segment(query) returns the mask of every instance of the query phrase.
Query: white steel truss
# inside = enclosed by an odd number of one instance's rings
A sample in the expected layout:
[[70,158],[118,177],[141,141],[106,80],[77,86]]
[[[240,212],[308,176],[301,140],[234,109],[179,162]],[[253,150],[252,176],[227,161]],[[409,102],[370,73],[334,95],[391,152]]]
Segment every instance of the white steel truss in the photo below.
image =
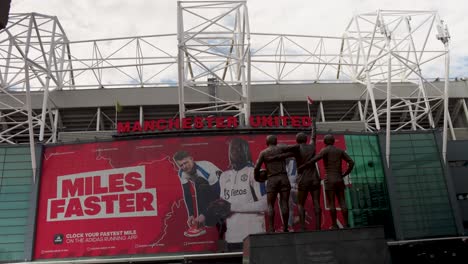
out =
[[[436,61],[448,53],[435,37],[436,25],[442,23],[435,12],[413,11],[378,11],[374,13],[368,13],[355,16],[349,24],[343,37],[343,45],[341,51],[341,61],[347,63],[341,70],[351,76],[355,82],[361,83],[367,87],[366,91],[362,96],[365,101],[364,114],[370,131],[380,130],[382,126],[379,117],[384,116],[388,113],[402,111],[409,112],[412,118],[408,121],[395,123],[395,131],[407,128],[416,129],[434,128],[434,124],[431,107],[442,103],[444,92],[432,84],[432,80],[428,81],[423,73],[423,67],[429,63]],[[416,89],[407,92],[405,97],[397,96],[391,92],[391,82],[413,82],[417,84]],[[385,94],[387,99],[381,104],[377,105],[374,98],[376,93]],[[429,126],[421,125],[420,121],[427,119]]]
[[251,69],[252,83],[256,84],[269,83],[274,83],[278,84],[287,83],[303,83],[326,82],[337,82],[340,77],[341,81],[350,81],[352,77],[342,73],[341,77],[337,75],[340,67],[347,63],[340,61],[339,47],[342,40],[342,37],[299,35],[256,33],[252,33],[251,64]]
[[[9,16],[10,23],[8,27],[3,30],[0,39],[0,55],[2,59],[0,66],[0,93],[10,98],[9,103],[0,100],[1,108],[9,110],[1,112],[0,119],[3,128],[0,134],[0,143],[15,143],[15,137],[22,134],[29,134],[33,175],[35,175],[36,162],[35,149],[35,136],[37,135],[40,141],[53,142],[57,132],[55,124],[58,113],[49,103],[48,93],[50,84],[54,83],[56,88],[61,85],[63,77],[59,70],[64,69],[66,55],[69,51],[67,46],[58,42],[67,42],[66,36],[57,18],[34,13]],[[34,111],[31,106],[31,87],[39,87],[43,94],[42,111],[38,112]]]
[[161,35],[140,36],[132,37],[112,38],[93,40],[73,41],[66,43],[74,52],[70,56],[69,60],[73,65],[73,70],[63,70],[65,77],[62,84],[62,89],[71,89],[120,88],[137,88],[152,87],[173,86],[177,84],[176,75],[177,75],[176,34],[163,34]]
[[[448,60],[449,56],[448,43],[449,36],[447,28],[434,11],[404,11],[380,10],[376,12],[362,14],[354,16],[347,27],[343,37],[343,44],[340,53],[340,59],[348,64],[342,70],[353,77],[353,81],[366,85],[366,89],[362,96],[365,101],[363,111],[367,126],[369,131],[379,131],[385,127],[387,136],[387,161],[389,161],[390,141],[390,130],[398,131],[404,129],[422,129],[435,128],[433,113],[433,108],[444,104],[444,154],[446,149],[448,111]],[[444,90],[441,90],[425,78],[424,67],[430,62],[433,66],[435,61],[443,60],[445,56],[446,62],[446,67],[441,69],[445,74],[446,85]],[[406,91],[404,96],[392,92],[392,85],[395,81],[416,83],[415,89]],[[392,113],[398,113],[403,111],[409,113],[409,120],[392,120]],[[379,103],[375,100],[376,93],[384,94],[386,99]],[[385,123],[381,123],[380,117],[386,116]],[[438,40],[442,40],[443,45]]]
[[[250,33],[248,12],[246,1],[179,1],[177,14],[178,34],[156,35],[77,41],[69,41],[56,17],[32,13],[11,15],[8,28],[0,32],[0,92],[12,100],[0,103],[0,143],[14,144],[17,136],[29,134],[32,141],[55,142],[59,111],[47,96],[51,90],[134,88],[179,86],[179,115],[238,115],[242,124],[247,124],[250,113],[250,84],[280,84],[307,83],[314,87],[314,83],[335,82],[350,82],[363,86],[361,98],[352,106],[361,121],[365,122],[368,131],[393,131],[434,129],[442,117],[444,124],[444,140],[447,140],[447,126],[455,139],[448,109],[448,95],[449,35],[446,27],[434,11],[380,11],[353,16],[342,37],[284,34]],[[42,109],[31,109],[30,92],[42,95]],[[464,99],[455,112],[468,116]],[[446,81],[444,89],[432,82],[436,76]],[[320,101],[321,119],[325,121],[326,108]]]
[[[249,96],[250,76],[250,31],[246,1],[179,1],[177,18],[178,26],[178,61],[179,113],[181,118],[193,114],[226,114],[239,116],[242,124],[247,124],[250,116],[250,100]],[[188,91],[208,96],[209,101],[188,101],[185,96]],[[226,96],[226,91],[231,96]]]
[[[10,15],[10,25],[2,31],[0,39],[0,55],[2,59],[0,66],[0,92],[10,98],[12,103],[0,102],[1,107],[11,111],[4,111],[0,118],[2,124],[9,128],[0,131],[0,143],[14,143],[14,137],[29,132],[32,143],[35,135],[37,135],[40,141],[53,142],[57,132],[54,125],[58,112],[54,110],[53,103],[48,99],[48,94],[51,89],[56,89],[62,86],[64,77],[63,70],[71,65],[68,61],[69,48],[66,44],[67,38],[57,18],[34,13]],[[31,91],[43,94],[42,111],[34,111],[31,107]]]

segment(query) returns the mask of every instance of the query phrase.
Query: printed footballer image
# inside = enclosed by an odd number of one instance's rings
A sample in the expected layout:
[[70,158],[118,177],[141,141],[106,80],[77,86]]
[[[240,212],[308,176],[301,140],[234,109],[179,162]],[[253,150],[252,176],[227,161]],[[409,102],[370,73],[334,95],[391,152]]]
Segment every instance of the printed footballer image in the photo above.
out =
[[182,150],[175,153],[172,157],[179,169],[178,175],[182,186],[184,201],[187,211],[187,230],[183,233],[187,237],[196,237],[206,234],[206,227],[217,227],[219,234],[219,238],[225,240],[230,245],[238,246],[247,235],[254,233],[265,232],[265,223],[264,214],[267,209],[265,185],[254,180],[253,161],[248,142],[240,137],[229,140],[227,158],[229,162],[228,167],[224,172],[217,166],[209,161],[198,161],[188,151]]
[[233,138],[229,144],[229,169],[223,172],[220,177],[221,198],[230,203],[231,214],[226,218],[226,228],[225,239],[229,246],[240,246],[244,238],[251,234],[265,232],[265,219],[264,214],[267,209],[266,190],[264,183],[257,182],[254,178],[254,166],[251,153],[248,142],[241,138]]
[[175,153],[173,158],[179,168],[178,175],[182,186],[184,201],[187,211],[188,218],[187,223],[188,229],[183,233],[187,237],[197,237],[206,234],[206,226],[209,226],[211,223],[216,222],[211,219],[207,219],[207,209],[211,203],[219,199],[220,188],[219,177],[222,172],[216,165],[208,161],[195,161],[191,154],[184,150],[182,150]]

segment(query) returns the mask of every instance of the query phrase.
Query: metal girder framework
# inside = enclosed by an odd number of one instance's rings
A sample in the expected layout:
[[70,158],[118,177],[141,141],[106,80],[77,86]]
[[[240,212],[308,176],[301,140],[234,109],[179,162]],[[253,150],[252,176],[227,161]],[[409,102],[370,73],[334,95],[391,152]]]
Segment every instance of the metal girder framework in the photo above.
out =
[[[446,144],[446,122],[449,117],[448,112],[448,60],[449,56],[448,43],[449,38],[447,29],[436,13],[432,11],[402,11],[380,10],[376,12],[357,15],[350,21],[343,36],[343,43],[341,51],[341,61],[350,65],[341,69],[353,77],[353,81],[366,85],[366,89],[362,97],[365,101],[364,108],[364,117],[367,122],[368,130],[377,132],[385,127],[387,135],[387,159],[389,158],[390,142],[390,130],[396,131],[404,129],[422,129],[435,128],[433,113],[433,107],[444,104],[444,148]],[[423,73],[425,66],[444,59],[445,56],[447,67],[439,69],[445,72],[446,85],[445,89],[441,90],[426,79]],[[417,85],[415,89],[405,91],[403,96],[392,92],[392,83],[397,81],[404,82],[415,82]],[[392,113],[409,113],[409,120],[392,120]],[[377,93],[384,94],[386,99],[378,105],[375,99]],[[385,122],[381,122],[381,117],[386,117]],[[437,39],[442,40],[443,45]]]
[[[16,137],[31,135],[31,141],[55,142],[59,113],[47,94],[53,90],[165,87],[179,85],[179,117],[190,115],[238,115],[242,123],[247,124],[250,113],[250,85],[307,83],[311,90],[316,89],[315,83],[353,83],[363,91],[360,99],[353,102],[353,106],[343,111],[340,118],[333,118],[326,101],[322,102],[322,98],[314,98],[319,104],[321,121],[340,121],[359,120],[365,122],[368,131],[391,131],[432,129],[444,122],[444,140],[449,127],[454,140],[453,126],[448,111],[448,76],[449,34],[436,12],[418,11],[379,11],[353,16],[342,37],[259,33],[250,33],[246,1],[180,1],[178,5],[178,34],[155,35],[76,41],[68,40],[56,17],[37,14],[12,14],[8,29],[0,31],[0,96],[7,96],[9,101],[0,101],[0,143],[16,143]],[[467,116],[466,103],[463,99],[452,113],[454,120],[459,115]],[[42,107],[31,108],[30,91],[42,99]],[[444,88],[433,81],[436,76],[446,82]],[[100,121],[106,116],[98,110],[95,117]]]
[[[35,175],[36,162],[35,151],[35,135],[40,141],[55,142],[57,130],[56,125],[58,113],[49,103],[48,93],[50,84],[54,82],[56,87],[61,86],[63,75],[56,71],[64,68],[65,54],[69,52],[66,45],[56,43],[66,41],[66,36],[57,18],[34,13],[9,16],[10,25],[1,31],[0,40],[0,56],[2,60],[0,67],[0,94],[8,97],[10,103],[0,100],[0,106],[8,111],[0,111],[0,122],[3,128],[0,133],[0,143],[6,143],[15,144],[15,137],[24,134],[29,134],[33,175]],[[31,93],[32,87],[38,87],[43,94],[42,112],[33,111],[31,104]]]
[[[411,119],[403,122],[391,120],[390,124],[395,131],[406,129],[422,129],[435,128],[432,108],[442,103],[444,99],[444,91],[433,85],[432,80],[427,80],[423,72],[426,65],[433,66],[447,55],[447,51],[436,38],[436,26],[442,23],[435,12],[413,11],[378,11],[374,13],[368,13],[355,16],[349,24],[343,37],[343,47],[341,51],[341,61],[349,64],[340,69],[353,77],[353,81],[366,85],[366,90],[362,97],[365,102],[364,114],[369,126],[370,131],[380,130],[387,125],[387,122],[382,123],[379,118],[393,112],[409,112]],[[391,89],[391,82],[413,82],[418,85],[413,89],[405,92],[405,96],[397,96]],[[385,95],[386,100],[379,105],[375,101],[375,94]]]
[[73,51],[69,60],[73,65],[73,69],[63,71],[66,77],[63,81],[62,88],[71,90],[80,89],[113,88],[126,88],[131,87],[135,88],[154,87],[173,86],[177,83],[175,76],[177,75],[176,34],[163,34],[161,35],[137,36],[94,40],[72,41],[66,43]]
[[[57,118],[58,112],[54,110],[53,103],[48,99],[48,94],[51,89],[56,89],[62,85],[64,76],[61,71],[70,65],[67,61],[68,47],[63,43],[68,40],[57,18],[34,13],[29,14],[18,14],[10,16],[10,22],[8,27],[0,32],[0,56],[1,60],[0,67],[0,93],[7,96],[12,103],[0,102],[0,106],[7,111],[1,111],[0,117],[1,123],[7,128],[0,132],[0,143],[15,143],[14,138],[19,135],[29,133],[32,145],[34,142],[34,136],[37,135],[40,141],[51,142],[55,141],[57,129],[54,122]],[[42,92],[43,96],[42,109],[34,111],[31,106],[31,91]]]
[[337,80],[349,82],[353,77],[346,74],[337,75],[341,66],[351,66],[340,60],[339,50],[342,39],[341,37],[325,36],[299,35],[279,34],[257,33],[252,33],[251,54],[251,80],[253,84],[277,83],[275,84],[292,83],[338,82]]
[[[179,110],[181,119],[187,115],[206,114],[234,115],[239,117],[242,125],[248,123],[250,112],[249,88],[250,84],[250,33],[247,7],[245,1],[179,1],[177,17],[178,29],[178,60]],[[185,96],[189,93],[203,95],[204,100],[188,101]]]
[[[0,111],[0,121],[5,128],[0,133],[0,143],[15,143],[15,137],[20,135],[29,133],[32,144],[36,135],[40,141],[55,142],[57,130],[56,121],[58,114],[48,96],[50,90],[59,88],[63,82],[62,70],[70,65],[67,61],[68,47],[63,43],[68,40],[57,18],[34,13],[29,14],[19,14],[10,16],[10,23],[8,27],[0,32],[0,55],[2,59],[0,65],[0,93],[7,96],[10,103],[0,101],[0,106],[8,111]],[[31,104],[31,91],[42,92],[43,101],[41,110],[33,110]]]

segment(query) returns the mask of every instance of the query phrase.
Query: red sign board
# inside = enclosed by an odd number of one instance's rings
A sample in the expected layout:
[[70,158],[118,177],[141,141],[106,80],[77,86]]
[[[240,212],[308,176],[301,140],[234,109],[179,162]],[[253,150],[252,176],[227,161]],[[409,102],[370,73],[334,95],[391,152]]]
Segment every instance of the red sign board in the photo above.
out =
[[[181,129],[187,130],[194,129],[202,129],[206,128],[210,129],[214,128],[219,129],[228,129],[237,128],[239,125],[238,118],[233,116],[226,117],[220,116],[222,117],[190,117],[179,119],[168,119],[146,120],[141,123],[138,121],[131,122],[129,121],[117,123],[117,130],[118,134],[145,132],[151,132],[172,130]],[[282,127],[307,128],[311,126],[312,122],[310,117],[304,116],[250,116],[249,121],[250,127],[255,128],[277,128]]]
[[[206,208],[210,200],[222,199],[228,201],[236,212],[228,217],[225,237],[228,243],[239,243],[249,233],[265,232],[266,228],[264,213],[266,209],[266,198],[263,185],[253,180],[252,166],[261,150],[265,148],[265,135],[186,137],[137,140],[127,140],[99,143],[65,145],[49,147],[44,151],[41,179],[34,257],[38,259],[145,254],[196,252],[208,252],[217,250],[218,231],[216,222],[210,221]],[[323,204],[322,229],[330,228],[327,208]],[[294,144],[294,135],[278,135],[279,143]],[[344,136],[337,136],[336,145],[344,149]],[[309,209],[308,223],[312,229],[314,225],[313,212]],[[318,136],[318,151],[323,145],[322,137]],[[197,171],[195,176],[186,172],[187,168]],[[276,229],[282,225],[278,213]],[[298,213],[292,200],[293,211]],[[323,176],[323,164],[319,164]]]

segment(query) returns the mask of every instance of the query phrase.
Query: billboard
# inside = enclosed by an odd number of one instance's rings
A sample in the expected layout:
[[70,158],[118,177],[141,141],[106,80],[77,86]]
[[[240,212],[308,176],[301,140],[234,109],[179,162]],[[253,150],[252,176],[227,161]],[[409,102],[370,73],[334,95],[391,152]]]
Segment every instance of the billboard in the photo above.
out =
[[[34,258],[38,259],[146,254],[159,254],[218,251],[217,241],[222,233],[229,245],[241,243],[248,234],[264,232],[268,228],[264,213],[267,209],[265,186],[255,181],[253,175],[253,166],[260,151],[265,148],[265,135],[250,135],[158,138],[56,146],[46,148],[43,159],[35,241]],[[290,200],[292,216],[287,221],[293,228],[297,228],[298,216],[293,196]],[[331,223],[322,194],[322,229],[328,229]],[[231,212],[225,219],[209,210],[214,203]],[[278,143],[295,144],[295,134],[282,134],[278,136]],[[313,210],[308,208],[307,223],[312,230],[315,222]],[[288,162],[290,177],[294,182],[295,165],[293,160]],[[337,135],[335,145],[345,149],[344,136]],[[323,138],[320,134],[317,139],[317,151],[324,147]],[[280,230],[283,221],[278,213],[275,229]],[[323,162],[319,162],[320,174],[324,174]],[[312,205],[308,200],[307,207]]]

